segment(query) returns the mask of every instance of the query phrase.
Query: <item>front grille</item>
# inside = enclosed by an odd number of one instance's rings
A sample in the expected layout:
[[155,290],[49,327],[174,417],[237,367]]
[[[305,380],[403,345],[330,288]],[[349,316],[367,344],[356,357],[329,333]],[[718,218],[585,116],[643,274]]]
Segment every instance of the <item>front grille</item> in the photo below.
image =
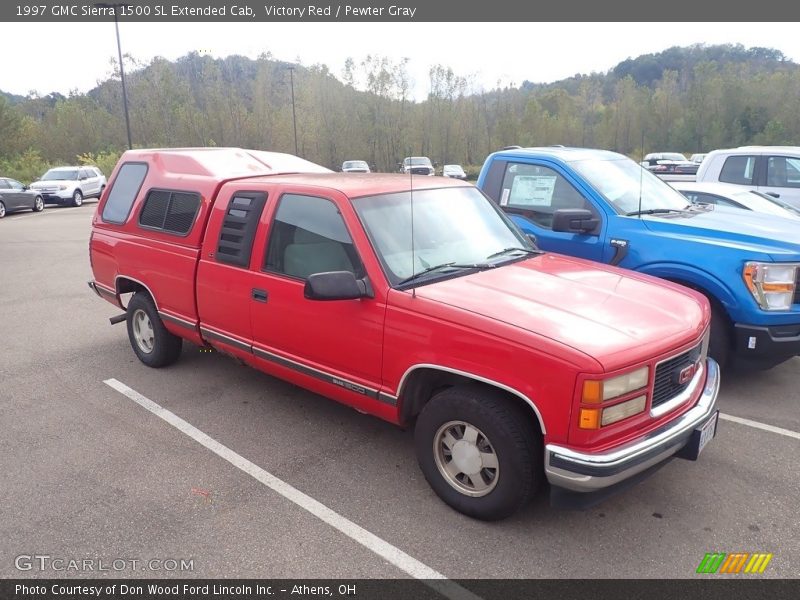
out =
[[800,269],[798,269],[795,284],[795,291],[793,301],[794,304],[800,304]]
[[681,354],[666,360],[657,365],[655,374],[653,396],[651,407],[656,407],[670,400],[685,390],[691,382],[691,379],[683,384],[678,382],[678,374],[685,368],[697,362],[700,357],[702,350],[702,343],[695,347]]
[[412,174],[423,175],[428,175],[430,171],[431,170],[427,167],[422,167],[418,168],[412,168],[411,171]]

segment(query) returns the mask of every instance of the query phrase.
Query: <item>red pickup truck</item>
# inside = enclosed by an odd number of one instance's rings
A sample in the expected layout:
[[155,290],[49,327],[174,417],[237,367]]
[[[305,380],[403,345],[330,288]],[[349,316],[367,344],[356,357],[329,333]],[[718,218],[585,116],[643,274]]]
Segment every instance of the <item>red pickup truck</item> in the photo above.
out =
[[180,358],[182,339],[229,354],[256,368],[400,426],[415,423],[415,445],[421,469],[435,492],[455,509],[479,519],[500,519],[520,508],[546,479],[555,505],[587,506],[647,475],[676,455],[694,460],[716,432],[719,368],[707,355],[710,309],[706,298],[692,290],[641,274],[541,251],[474,186],[455,179],[375,174],[338,174],[290,155],[233,149],[129,150],[119,161],[96,210],[90,242],[93,291],[126,311],[111,322],[126,320],[131,346],[144,365],[161,368]]

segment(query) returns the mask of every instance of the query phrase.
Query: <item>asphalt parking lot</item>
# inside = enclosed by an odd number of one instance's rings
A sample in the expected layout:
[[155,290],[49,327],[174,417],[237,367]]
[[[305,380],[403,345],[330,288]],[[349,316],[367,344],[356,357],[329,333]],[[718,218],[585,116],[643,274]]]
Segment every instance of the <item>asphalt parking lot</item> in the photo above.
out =
[[[550,509],[545,494],[516,516],[498,523],[479,523],[451,510],[432,493],[415,462],[412,431],[404,431],[226,359],[185,344],[180,362],[157,371],[140,364],[130,348],[124,324],[110,326],[108,318],[120,312],[89,291],[88,235],[95,202],[77,208],[49,208],[40,214],[18,213],[0,221],[0,565],[0,577],[76,577],[86,572],[47,568],[19,556],[101,561],[127,560],[126,568],[88,574],[123,577],[372,578],[408,577],[410,568],[426,568],[450,578],[691,578],[706,552],[768,552],[774,555],[762,577],[796,578],[800,564],[800,460],[800,357],[764,374],[723,373],[718,434],[696,464],[676,459],[640,485],[584,513]],[[177,416],[229,452],[215,452],[105,382],[112,379]],[[279,492],[278,480],[307,495],[295,503]],[[403,552],[395,561],[375,550],[389,547]],[[246,469],[231,463],[232,454],[245,461]]]

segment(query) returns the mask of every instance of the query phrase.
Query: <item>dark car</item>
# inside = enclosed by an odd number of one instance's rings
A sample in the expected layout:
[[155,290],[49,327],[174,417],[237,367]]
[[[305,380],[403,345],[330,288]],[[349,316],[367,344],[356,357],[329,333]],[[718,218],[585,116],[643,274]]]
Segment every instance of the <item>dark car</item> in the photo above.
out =
[[672,152],[646,154],[641,164],[650,171],[658,175],[692,175],[696,174],[700,164],[687,160],[683,154]]
[[43,211],[44,203],[42,196],[37,191],[29,189],[28,187],[13,179],[0,177],[0,218],[2,218],[9,212],[29,209],[35,212]]

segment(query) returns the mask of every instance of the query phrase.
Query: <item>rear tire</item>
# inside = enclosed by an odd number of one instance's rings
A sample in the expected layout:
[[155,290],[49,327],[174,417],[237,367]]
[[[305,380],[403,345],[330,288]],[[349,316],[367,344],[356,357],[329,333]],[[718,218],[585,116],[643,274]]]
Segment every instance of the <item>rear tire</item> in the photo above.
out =
[[438,496],[453,508],[473,518],[490,521],[508,517],[528,502],[539,487],[543,478],[541,437],[531,426],[530,420],[523,410],[501,394],[480,386],[457,386],[438,393],[427,403],[418,417],[415,430],[415,446],[420,467],[426,479]]
[[127,309],[127,329],[130,343],[135,353],[141,362],[150,367],[158,368],[170,365],[177,361],[180,355],[182,347],[182,339],[168,331],[159,317],[158,312],[153,301],[146,292],[136,292],[130,302]]

